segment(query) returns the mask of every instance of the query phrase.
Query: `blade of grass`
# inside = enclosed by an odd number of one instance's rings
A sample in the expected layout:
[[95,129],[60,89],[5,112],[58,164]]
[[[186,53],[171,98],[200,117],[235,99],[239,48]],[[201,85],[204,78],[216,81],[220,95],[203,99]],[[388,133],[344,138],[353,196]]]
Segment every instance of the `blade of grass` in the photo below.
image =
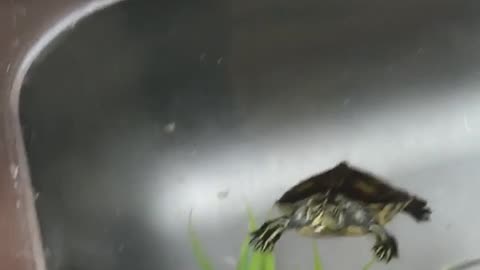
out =
[[[263,254],[259,252],[253,251],[249,265],[248,270],[263,270],[263,264],[264,259]],[[256,225],[255,218],[253,212],[250,208],[251,207],[247,207],[247,212],[249,221],[248,225],[249,231],[252,231],[256,229]]]
[[364,270],[370,270],[372,266],[373,266],[376,261],[375,257],[374,257],[361,269]]
[[263,255],[264,257],[264,270],[275,270],[275,255],[272,253],[268,253]]
[[252,231],[256,229],[256,223],[254,215],[252,210],[248,205],[247,208],[246,207],[249,222],[248,223],[248,227],[249,231]]
[[[248,234],[243,242],[241,248],[240,257],[237,266],[237,270],[249,270],[253,269],[264,270],[274,270],[275,268],[273,255],[267,256],[263,254],[255,252],[251,252],[249,245],[250,236]],[[248,224],[248,231],[250,232],[256,229],[256,224],[253,212],[247,204]]]
[[[276,267],[275,262],[275,256],[273,252],[272,253],[264,254],[265,258],[264,259],[264,270],[275,270]],[[274,208],[273,207],[269,210],[268,217],[268,218],[272,218]]]
[[265,255],[259,252],[254,251],[252,254],[250,262],[248,269],[251,270],[263,270],[264,262]]
[[199,239],[193,227],[192,218],[192,212],[190,212],[188,226],[190,240],[192,247],[193,252],[196,259],[197,263],[202,270],[213,270],[213,268],[209,258],[203,250]]
[[466,260],[449,267],[444,268],[444,270],[463,270],[468,269],[474,266],[478,266],[480,263],[480,258],[475,258],[477,259]]
[[248,265],[250,253],[249,240],[250,242],[250,233],[255,224],[255,221],[253,217],[253,214],[247,202],[247,213],[249,218],[248,229],[247,235],[243,241],[241,246],[239,260],[238,259],[236,270],[248,270]]
[[[273,253],[264,253],[253,251],[250,263],[249,268],[248,270],[275,270],[275,257]],[[247,210],[249,221],[249,231],[256,229],[256,224],[254,215],[252,210],[248,207],[247,206]]]
[[247,265],[248,267],[249,253],[249,240],[250,238],[247,234],[247,236],[244,240],[241,246],[240,254],[238,263],[237,264],[237,270],[248,270]]
[[314,264],[314,270],[323,270],[323,268],[322,263],[320,258],[319,253],[318,245],[316,241],[312,241],[313,246]]

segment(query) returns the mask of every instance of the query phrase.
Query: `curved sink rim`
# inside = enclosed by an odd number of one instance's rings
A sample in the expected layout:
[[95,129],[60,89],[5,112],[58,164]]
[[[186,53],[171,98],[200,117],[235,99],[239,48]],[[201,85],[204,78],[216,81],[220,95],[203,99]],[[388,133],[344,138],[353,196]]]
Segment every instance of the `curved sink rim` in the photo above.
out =
[[[9,44],[15,44],[15,50],[5,50],[0,53],[0,57],[5,59],[5,69],[0,75],[3,80],[3,85],[0,85],[0,109],[2,132],[0,132],[0,144],[5,150],[0,156],[0,192],[5,195],[2,207],[3,217],[9,222],[2,226],[7,229],[0,230],[0,238],[12,241],[0,249],[1,267],[16,270],[45,270],[46,266],[37,214],[35,207],[35,201],[21,127],[19,111],[19,103],[22,86],[31,67],[35,61],[56,38],[66,31],[73,28],[78,22],[95,13],[125,0],[75,0],[67,2],[54,0],[49,4],[58,8],[58,10],[45,9],[45,13],[40,16],[35,16],[27,21],[23,31],[30,30],[32,34],[20,42],[14,34],[10,36],[7,30],[6,38],[2,41],[7,49]],[[3,11],[8,15],[16,11],[13,3]],[[35,4],[26,4],[22,7],[26,13],[27,8],[35,11]],[[11,16],[0,16],[5,21],[10,20]],[[44,29],[38,26],[43,23],[49,23]],[[12,26],[12,28],[16,28],[16,18]]]

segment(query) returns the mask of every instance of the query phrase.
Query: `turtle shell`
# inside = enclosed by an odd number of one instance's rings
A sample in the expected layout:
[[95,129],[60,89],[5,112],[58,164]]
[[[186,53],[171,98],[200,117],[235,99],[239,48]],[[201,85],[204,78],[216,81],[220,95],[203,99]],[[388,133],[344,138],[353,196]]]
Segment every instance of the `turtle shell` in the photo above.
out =
[[334,167],[302,181],[285,192],[277,202],[279,204],[288,204],[298,202],[318,193],[325,193],[330,192],[330,195],[341,194],[353,200],[357,200],[364,203],[371,204],[385,204],[411,201],[412,196],[407,192],[394,187],[375,176],[369,173],[353,167],[344,160]]

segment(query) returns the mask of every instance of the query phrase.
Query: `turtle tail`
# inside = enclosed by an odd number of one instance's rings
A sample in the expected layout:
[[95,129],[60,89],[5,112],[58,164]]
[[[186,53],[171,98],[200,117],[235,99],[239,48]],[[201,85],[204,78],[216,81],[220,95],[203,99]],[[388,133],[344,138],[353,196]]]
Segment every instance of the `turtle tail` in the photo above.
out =
[[288,228],[289,218],[287,217],[280,217],[275,219],[265,222],[261,227],[254,231],[250,233],[251,239],[249,243],[253,248],[254,250],[262,252],[272,252],[275,244],[280,238],[283,232]]
[[428,221],[430,218],[431,210],[428,206],[426,201],[422,199],[415,197],[413,197],[404,209],[404,211],[411,215],[417,222]]

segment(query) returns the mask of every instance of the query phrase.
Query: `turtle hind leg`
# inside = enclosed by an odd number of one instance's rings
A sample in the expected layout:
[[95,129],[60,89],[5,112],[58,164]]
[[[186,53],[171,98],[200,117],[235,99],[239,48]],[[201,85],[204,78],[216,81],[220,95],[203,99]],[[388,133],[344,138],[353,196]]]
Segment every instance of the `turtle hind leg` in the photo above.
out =
[[276,243],[280,238],[283,232],[288,228],[289,218],[287,217],[280,217],[275,219],[265,222],[261,227],[250,233],[251,239],[249,242],[250,246],[252,246],[254,250],[264,252],[272,252]]
[[404,211],[408,213],[411,216],[418,222],[422,222],[430,220],[431,210],[427,205],[427,203],[425,200],[414,197],[413,197],[409,203],[408,203],[404,209]]
[[375,224],[370,227],[370,231],[376,235],[376,241],[372,249],[377,260],[382,261],[386,263],[390,262],[390,260],[394,258],[398,258],[399,255],[398,250],[398,245],[396,240],[394,236],[390,235],[382,226]]

